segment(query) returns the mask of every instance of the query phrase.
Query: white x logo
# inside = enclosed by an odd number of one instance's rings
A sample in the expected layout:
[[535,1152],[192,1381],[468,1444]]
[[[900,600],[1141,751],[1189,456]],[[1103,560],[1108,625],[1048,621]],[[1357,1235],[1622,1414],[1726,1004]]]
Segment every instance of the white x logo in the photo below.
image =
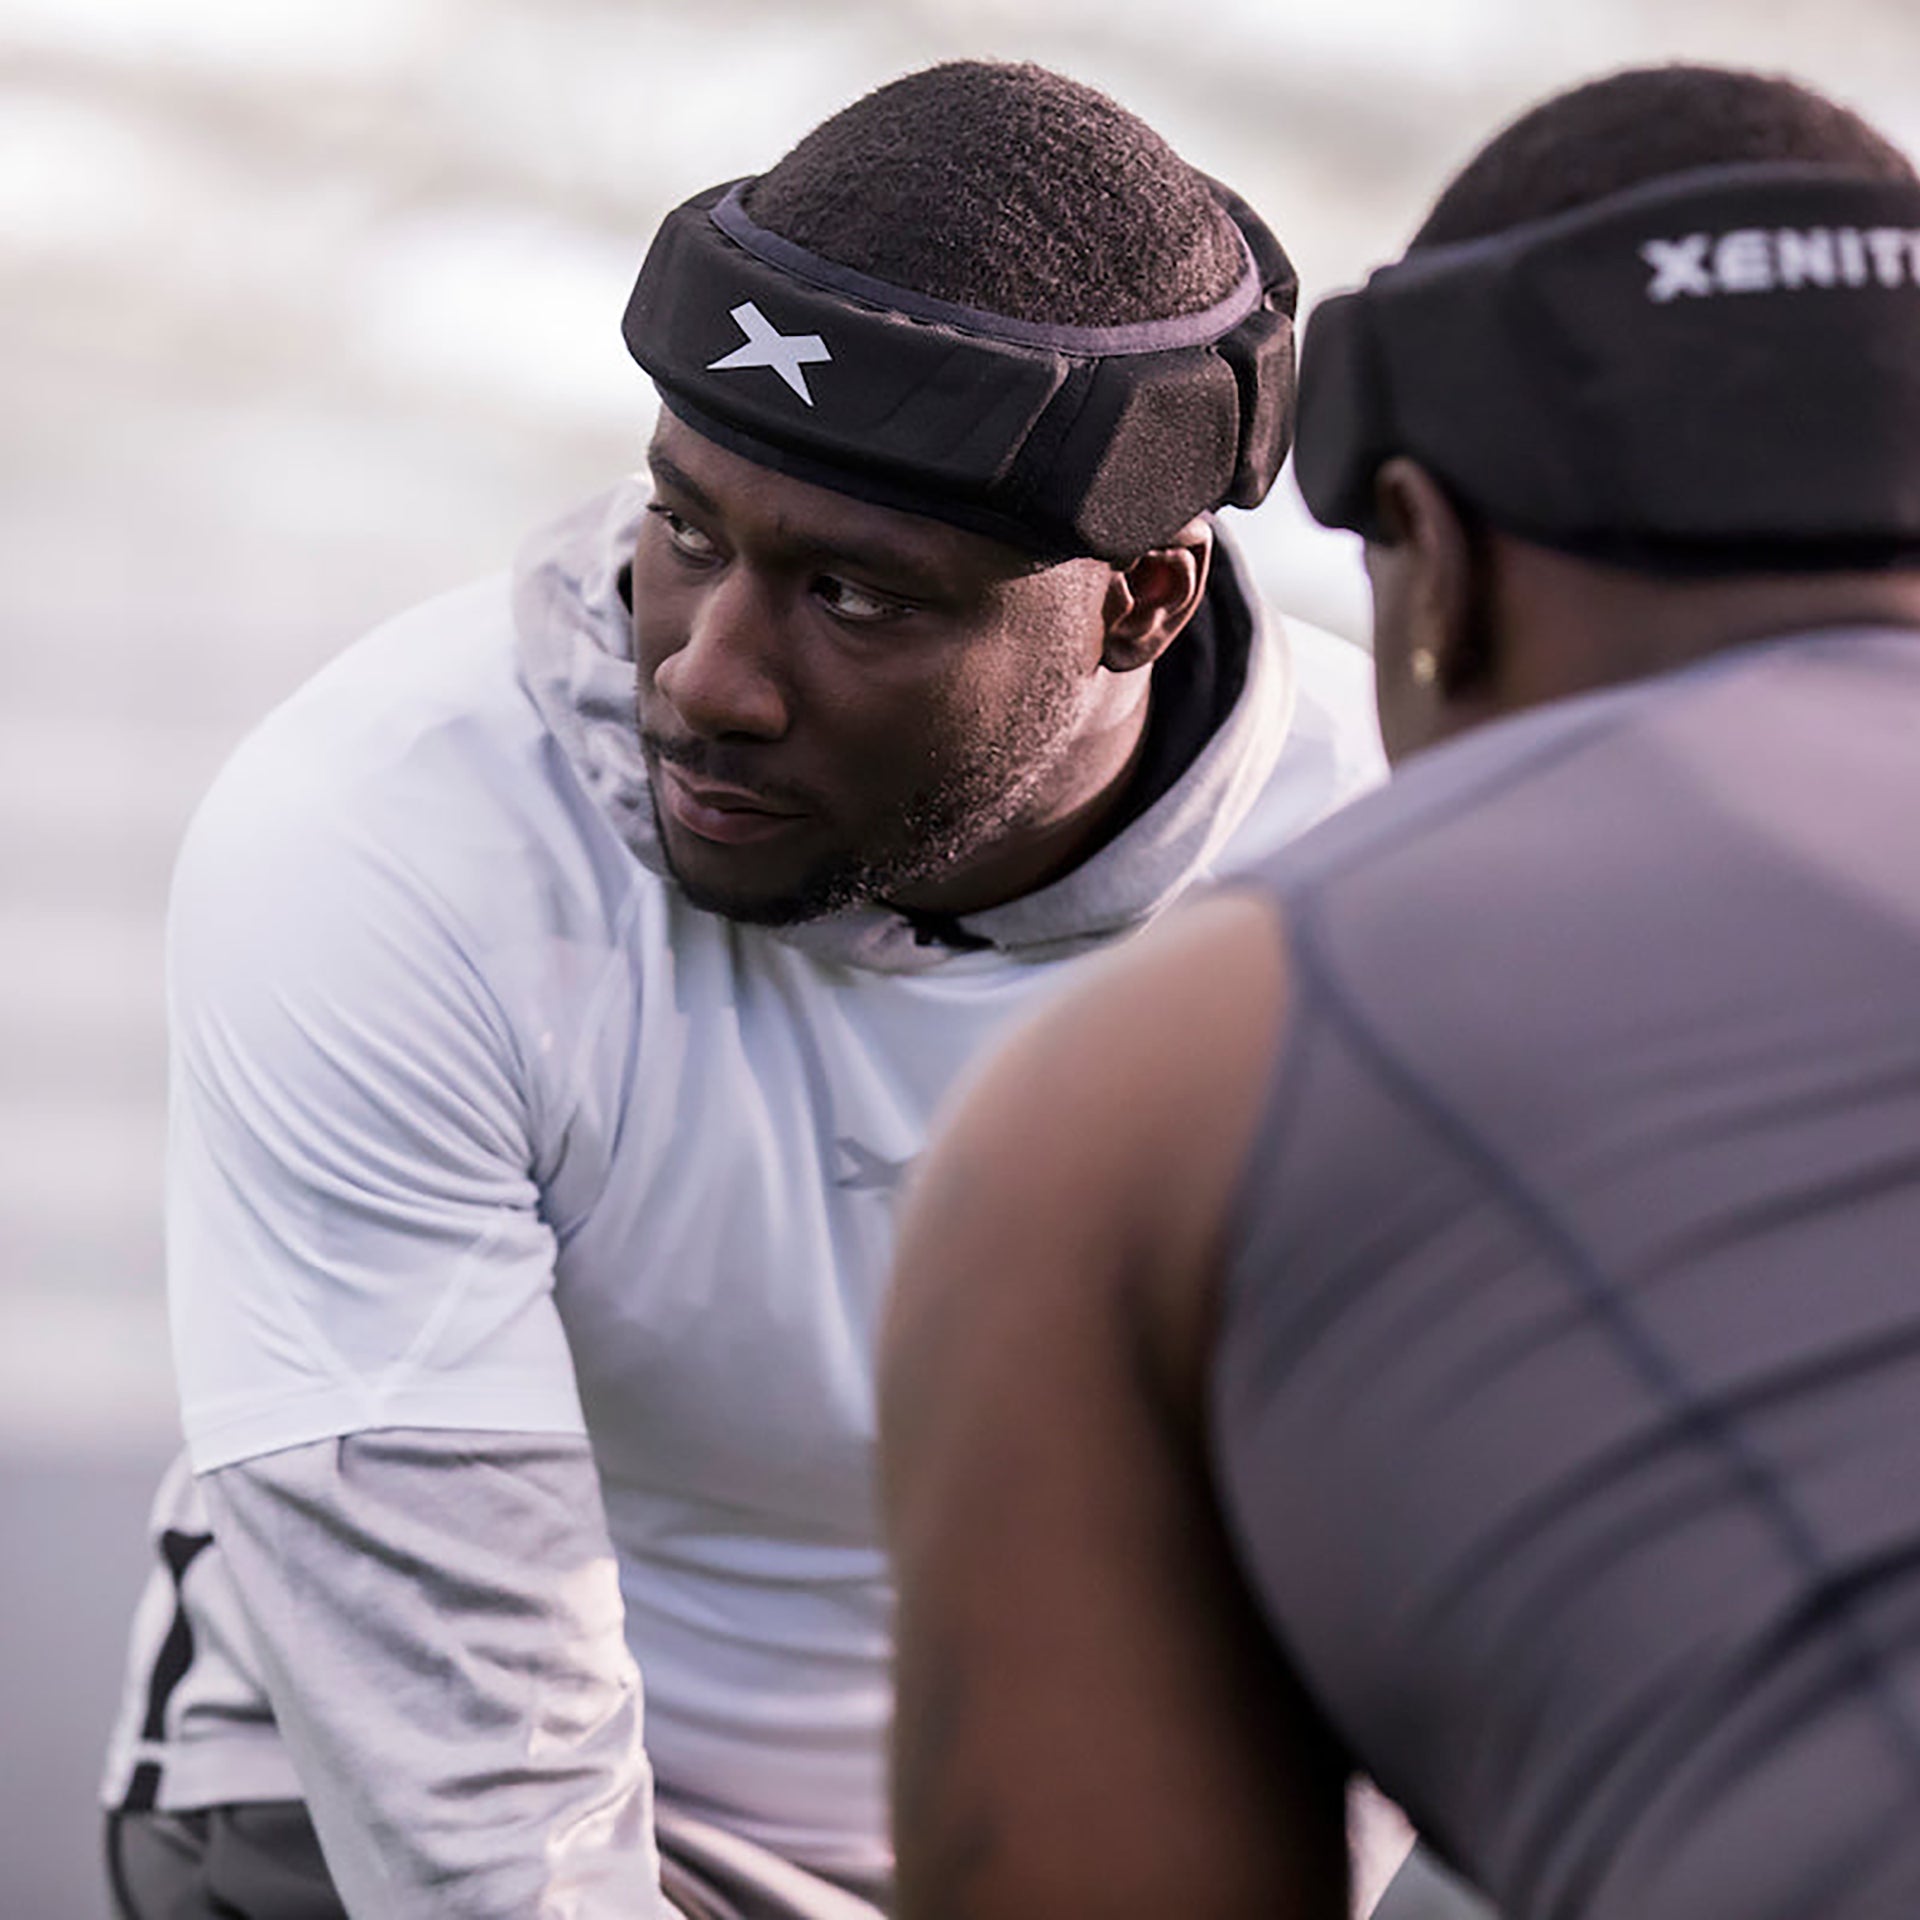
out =
[[729,314],[745,334],[747,343],[711,363],[706,370],[733,370],[761,367],[772,369],[809,406],[814,405],[801,368],[805,364],[831,361],[831,354],[818,334],[787,336],[781,334],[750,300],[732,308]]
[[1655,278],[1648,288],[1647,297],[1655,303],[1666,303],[1678,295],[1707,296],[1715,291],[1705,257],[1709,239],[1707,234],[1696,234],[1675,240],[1650,239],[1641,249],[1643,259],[1655,270]]

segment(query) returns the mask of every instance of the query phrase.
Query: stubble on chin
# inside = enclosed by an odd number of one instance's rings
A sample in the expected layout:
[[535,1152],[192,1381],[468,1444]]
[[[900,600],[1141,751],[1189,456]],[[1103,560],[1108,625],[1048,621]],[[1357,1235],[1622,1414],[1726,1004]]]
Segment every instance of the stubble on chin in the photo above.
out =
[[685,898],[697,908],[741,924],[780,928],[819,919],[862,903],[864,897],[857,884],[857,875],[840,862],[826,862],[816,871],[802,875],[792,886],[779,892],[751,893],[703,882],[675,855],[673,839],[656,797],[650,795],[657,841],[670,876]]
[[1036,680],[1010,734],[982,742],[976,754],[937,782],[910,795],[892,811],[889,832],[829,854],[780,892],[748,893],[700,882],[677,860],[656,793],[649,793],[658,841],[675,882],[694,905],[740,923],[777,928],[805,923],[860,907],[883,906],[908,891],[942,881],[1018,828],[1020,818],[1072,747],[1084,687],[1065,664]]

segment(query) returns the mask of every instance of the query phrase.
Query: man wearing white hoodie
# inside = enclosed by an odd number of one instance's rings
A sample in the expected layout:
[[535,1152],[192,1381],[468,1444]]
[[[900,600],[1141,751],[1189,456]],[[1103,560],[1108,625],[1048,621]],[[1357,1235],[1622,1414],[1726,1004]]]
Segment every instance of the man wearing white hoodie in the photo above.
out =
[[664,399],[650,470],[531,544],[517,570],[406,614],[350,650],[262,725],[223,773],[188,834],[171,907],[170,1293],[190,1459],[169,1478],[108,1777],[110,1867],[124,1915],[851,1914],[885,1902],[891,1865],[882,1788],[892,1601],[874,1516],[872,1343],[899,1185],[937,1103],[992,1033],[1191,884],[1273,847],[1376,776],[1365,661],[1323,636],[1268,625],[1212,510],[1261,498],[1285,454],[1292,400],[1292,270],[1258,218],[1101,95],[1038,69],[959,64],[908,77],[835,115],[766,175],[697,196],[663,225],[636,286],[625,335]]

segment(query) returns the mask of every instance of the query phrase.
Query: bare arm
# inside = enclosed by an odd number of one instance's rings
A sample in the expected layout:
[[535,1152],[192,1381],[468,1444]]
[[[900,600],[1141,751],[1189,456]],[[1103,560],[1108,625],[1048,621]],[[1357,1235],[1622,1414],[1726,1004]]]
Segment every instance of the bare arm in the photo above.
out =
[[901,1920],[1166,1920],[1337,1920],[1347,1912],[1342,1761],[1274,1649],[1234,1568],[1211,1498],[1203,1456],[1203,1382],[1222,1217],[1254,1123],[1284,999],[1279,940],[1265,907],[1226,899],[1182,915],[1021,1036],[970,1091],[925,1170],[908,1213],[882,1369],[886,1515],[901,1583],[894,1777]]

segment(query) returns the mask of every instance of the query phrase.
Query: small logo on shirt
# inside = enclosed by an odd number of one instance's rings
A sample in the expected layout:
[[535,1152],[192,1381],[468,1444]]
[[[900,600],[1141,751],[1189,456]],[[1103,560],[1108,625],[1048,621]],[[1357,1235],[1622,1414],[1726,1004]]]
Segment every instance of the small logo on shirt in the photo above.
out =
[[746,337],[745,344],[708,364],[707,371],[731,371],[762,367],[774,371],[806,405],[814,405],[802,368],[806,364],[829,362],[832,357],[822,337],[816,334],[782,335],[750,300],[731,308],[730,315]]
[[1920,230],[1892,228],[1815,227],[1806,229],[1746,228],[1647,241],[1639,252],[1652,272],[1646,295],[1652,303],[1665,304],[1679,298],[1824,288],[1920,287]]
[[834,1177],[834,1186],[847,1191],[867,1191],[891,1194],[897,1190],[915,1164],[913,1155],[898,1161],[886,1159],[850,1136],[839,1136],[834,1144],[845,1168]]

